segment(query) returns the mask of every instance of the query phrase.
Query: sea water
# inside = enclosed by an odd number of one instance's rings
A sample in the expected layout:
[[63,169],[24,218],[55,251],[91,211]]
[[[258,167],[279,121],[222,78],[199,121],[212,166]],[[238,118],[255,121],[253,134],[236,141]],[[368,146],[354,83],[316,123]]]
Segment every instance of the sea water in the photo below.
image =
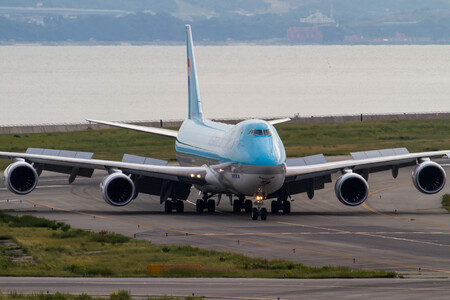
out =
[[[338,115],[382,113],[433,112],[450,112],[450,45],[354,46],[268,46],[240,45],[236,46],[196,46],[195,51],[201,96],[206,118],[278,117]],[[87,118],[119,121],[184,119],[187,114],[187,87],[186,48],[181,46],[71,46],[14,45],[10,46],[0,46],[0,125],[11,124],[67,123],[82,122]]]

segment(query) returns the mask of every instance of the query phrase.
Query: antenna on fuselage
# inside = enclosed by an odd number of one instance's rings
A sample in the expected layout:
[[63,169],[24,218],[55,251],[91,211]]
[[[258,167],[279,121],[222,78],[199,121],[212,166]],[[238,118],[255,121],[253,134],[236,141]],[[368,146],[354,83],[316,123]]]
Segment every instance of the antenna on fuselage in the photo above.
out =
[[192,38],[191,27],[190,25],[186,25],[186,32],[187,54],[187,65],[188,75],[189,107],[188,118],[194,120],[203,121],[204,117],[201,99],[198,82],[196,67]]

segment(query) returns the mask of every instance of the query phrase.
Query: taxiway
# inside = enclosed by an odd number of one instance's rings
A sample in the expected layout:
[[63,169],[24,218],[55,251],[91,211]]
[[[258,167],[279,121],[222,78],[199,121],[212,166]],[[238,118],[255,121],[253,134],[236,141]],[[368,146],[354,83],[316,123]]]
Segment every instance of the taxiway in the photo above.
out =
[[[20,197],[7,191],[2,182],[0,189],[0,208],[63,221],[74,227],[96,231],[107,230],[150,241],[156,244],[187,244],[203,248],[237,252],[252,256],[270,259],[286,259],[310,265],[342,265],[358,268],[393,270],[424,284],[439,287],[434,295],[441,295],[442,288],[450,293],[450,215],[440,206],[442,193],[450,193],[449,183],[440,194],[429,196],[421,194],[412,186],[410,167],[400,171],[399,178],[394,180],[388,171],[369,175],[370,196],[366,203],[358,207],[348,207],[341,204],[334,195],[333,184],[329,184],[325,190],[317,191],[314,199],[309,201],[305,195],[298,195],[292,205],[292,214],[269,215],[267,221],[252,221],[246,213],[234,214],[228,199],[224,197],[214,213],[196,213],[194,204],[198,194],[193,191],[183,214],[165,214],[158,198],[142,194],[130,204],[124,207],[114,207],[105,203],[101,197],[98,185],[105,173],[96,171],[93,179],[78,178],[72,185],[68,185],[66,176],[47,174],[41,177],[38,187],[33,193]],[[374,280],[367,284],[381,287],[390,284],[383,280]],[[342,287],[356,285],[355,281],[337,281],[337,285]],[[298,281],[298,289],[305,285],[302,281]],[[391,282],[411,282],[397,279]],[[293,286],[287,285],[286,290],[292,290]],[[405,284],[411,287],[421,286],[414,284]],[[436,280],[446,284],[432,283]]]

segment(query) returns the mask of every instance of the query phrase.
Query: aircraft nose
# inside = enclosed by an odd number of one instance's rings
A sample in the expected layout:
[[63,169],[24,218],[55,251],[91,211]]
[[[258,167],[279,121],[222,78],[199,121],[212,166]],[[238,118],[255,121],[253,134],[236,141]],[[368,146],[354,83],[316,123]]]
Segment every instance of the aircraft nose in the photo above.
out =
[[253,147],[249,148],[248,151],[249,158],[251,158],[252,164],[259,165],[278,165],[283,164],[285,159],[284,152],[281,145],[274,143],[273,139],[263,138],[257,138],[257,142],[253,143]]

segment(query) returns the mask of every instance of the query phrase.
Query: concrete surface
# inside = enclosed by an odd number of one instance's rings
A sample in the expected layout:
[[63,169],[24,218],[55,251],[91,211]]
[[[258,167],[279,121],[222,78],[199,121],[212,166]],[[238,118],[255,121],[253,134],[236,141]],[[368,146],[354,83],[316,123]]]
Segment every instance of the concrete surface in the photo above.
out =
[[[156,244],[187,244],[204,248],[237,252],[252,256],[273,259],[286,259],[311,265],[343,265],[358,268],[393,270],[410,279],[380,280],[341,280],[329,281],[319,280],[295,281],[287,286],[283,281],[276,281],[260,285],[249,284],[250,288],[242,288],[239,299],[274,299],[278,295],[287,299],[297,299],[294,295],[303,294],[320,298],[325,298],[336,294],[340,298],[353,298],[370,295],[370,299],[390,296],[401,299],[425,296],[430,299],[444,299],[441,295],[450,295],[450,214],[440,207],[441,195],[450,192],[450,184],[438,195],[427,196],[416,191],[411,182],[411,168],[401,169],[398,179],[393,180],[389,172],[371,174],[369,180],[371,191],[369,199],[360,207],[348,207],[341,204],[334,195],[333,184],[328,184],[326,190],[318,191],[314,200],[307,200],[305,195],[296,196],[290,215],[269,215],[267,221],[252,221],[246,213],[234,214],[228,200],[224,198],[214,214],[194,212],[197,192],[193,191],[185,207],[185,214],[165,214],[158,198],[142,194],[130,204],[122,208],[110,206],[104,202],[100,194],[98,185],[105,173],[97,172],[92,180],[77,178],[74,184],[68,185],[66,176],[45,174],[41,177],[38,188],[31,194],[21,197],[11,194],[2,184],[0,188],[0,209],[11,209],[20,214],[24,213],[64,221],[74,227],[99,231],[104,229],[150,241]],[[186,279],[189,284],[178,284],[172,278],[166,281],[178,288],[172,292],[187,295],[194,291],[219,297],[212,290],[222,290],[221,297],[236,297],[232,280]],[[38,284],[31,290],[40,291],[43,287]],[[211,290],[206,290],[205,281]],[[59,290],[54,284],[52,290]],[[170,288],[164,293],[172,293]]]
[[450,281],[446,279],[425,280],[419,279],[360,279],[356,280],[344,279],[303,280],[287,279],[256,279],[222,278],[203,279],[195,278],[40,278],[2,277],[0,281],[0,288],[2,292],[17,291],[24,293],[51,293],[60,292],[74,294],[87,293],[91,295],[108,296],[113,292],[120,290],[126,290],[134,297],[141,297],[170,295],[183,297],[195,295],[203,296],[207,299],[235,299],[264,300],[269,299],[276,300],[281,299],[387,299],[414,299],[441,300],[449,298],[450,287]]

